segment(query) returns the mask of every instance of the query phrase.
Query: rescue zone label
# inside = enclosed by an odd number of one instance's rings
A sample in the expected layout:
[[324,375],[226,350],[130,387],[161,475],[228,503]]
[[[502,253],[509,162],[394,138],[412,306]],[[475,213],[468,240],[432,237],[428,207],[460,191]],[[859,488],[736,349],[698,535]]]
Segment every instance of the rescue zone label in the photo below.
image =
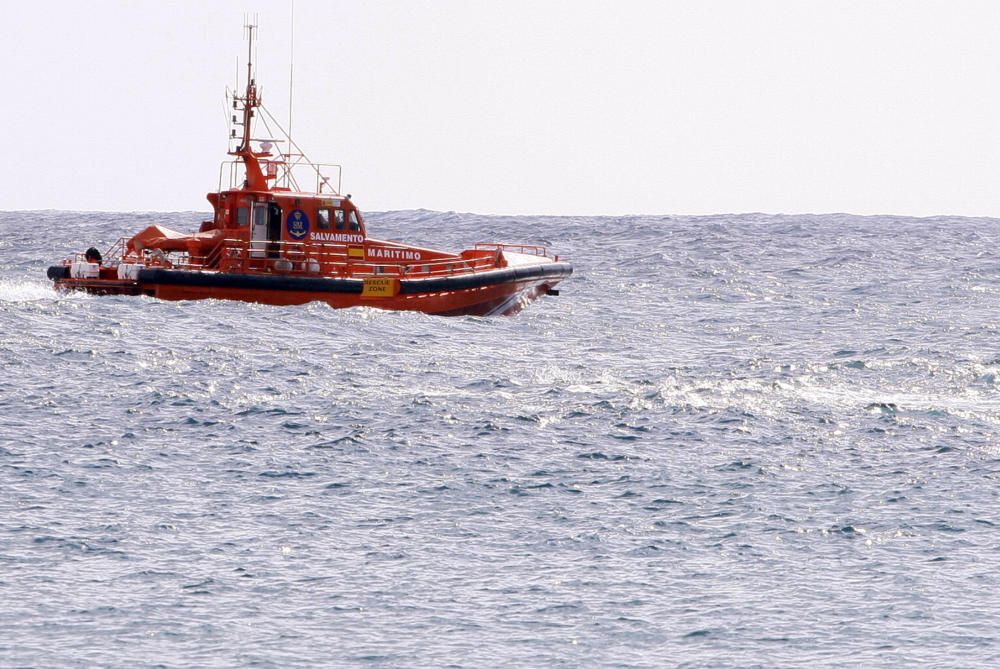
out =
[[392,278],[365,278],[363,281],[362,297],[393,297],[399,293],[399,280]]

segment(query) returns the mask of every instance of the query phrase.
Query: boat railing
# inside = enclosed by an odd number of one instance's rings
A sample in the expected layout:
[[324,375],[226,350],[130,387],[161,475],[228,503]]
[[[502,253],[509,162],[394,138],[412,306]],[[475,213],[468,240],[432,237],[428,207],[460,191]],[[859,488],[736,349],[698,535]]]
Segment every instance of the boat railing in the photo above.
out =
[[202,259],[196,257],[201,263],[204,268],[217,267],[220,261],[225,247],[225,240],[223,239]]
[[[124,254],[126,246],[126,238],[118,238],[102,255],[102,259],[101,264],[107,267],[117,267],[121,260]],[[63,260],[63,265],[70,265],[76,262],[83,262],[87,260],[85,251],[79,251]]]
[[[353,255],[364,247],[338,244],[224,238],[204,255],[192,254],[185,251],[163,251],[155,248],[129,252],[126,238],[120,238],[104,253],[104,266],[116,267],[123,262],[144,266],[200,271],[208,270],[237,273],[259,273],[307,276],[429,278],[497,269],[500,250],[505,248],[530,249],[537,255],[544,255],[544,248],[519,245],[479,244],[474,251],[458,256],[400,263],[372,260]],[[77,259],[84,259],[82,252]]]
[[364,247],[321,243],[237,239],[226,238],[204,255],[192,255],[183,251],[154,255],[144,251],[143,261],[147,264],[193,270],[214,270],[236,273],[261,273],[311,276],[424,278],[497,269],[497,257],[496,253],[481,253],[407,263],[393,263],[356,257],[352,254]]
[[[311,192],[317,194],[340,195],[342,183],[342,168],[340,164],[324,163],[314,163],[296,155],[292,160],[285,159],[260,161],[261,168],[268,180],[273,182],[273,186],[298,192]],[[220,167],[218,192],[242,187],[245,173],[242,160],[222,161]],[[313,191],[307,191],[303,186],[313,186]],[[326,176],[327,170],[334,176]]]
[[471,258],[443,259],[432,261],[399,265],[396,273],[411,278],[418,278],[449,275],[453,274],[491,270],[497,267],[495,257],[477,257]]
[[545,257],[548,256],[546,247],[538,245],[515,244],[501,243],[477,243],[474,249],[481,250],[492,250],[507,251],[529,255],[533,255]]
[[[106,266],[115,267],[119,264],[126,251],[127,239],[123,237],[115,241],[104,253],[102,257],[102,264]],[[85,253],[78,253],[79,259],[83,259]]]

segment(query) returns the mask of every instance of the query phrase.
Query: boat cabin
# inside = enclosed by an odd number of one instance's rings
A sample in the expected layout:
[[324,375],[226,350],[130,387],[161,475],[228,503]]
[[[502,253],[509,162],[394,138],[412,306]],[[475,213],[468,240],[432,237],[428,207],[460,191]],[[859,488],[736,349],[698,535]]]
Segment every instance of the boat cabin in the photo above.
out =
[[367,236],[361,213],[348,197],[275,191],[261,192],[231,190],[218,193],[210,193],[207,197],[213,206],[215,214],[213,221],[206,221],[202,226],[203,232],[215,229],[225,230],[226,237],[244,240],[252,246],[325,243],[362,244]]

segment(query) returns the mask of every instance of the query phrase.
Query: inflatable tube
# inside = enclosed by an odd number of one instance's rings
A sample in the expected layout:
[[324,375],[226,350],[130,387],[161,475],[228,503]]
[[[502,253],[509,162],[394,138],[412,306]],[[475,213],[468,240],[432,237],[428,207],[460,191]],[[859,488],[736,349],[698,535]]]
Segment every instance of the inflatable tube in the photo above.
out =
[[[364,283],[362,278],[353,278],[286,276],[208,272],[150,268],[138,270],[138,281],[143,284],[152,284],[228,288],[250,290],[276,290],[327,293],[348,293],[361,294]],[[464,290],[506,283],[512,283],[547,278],[566,277],[572,273],[572,265],[564,262],[548,263],[450,276],[421,279],[400,279],[400,294],[417,294]]]

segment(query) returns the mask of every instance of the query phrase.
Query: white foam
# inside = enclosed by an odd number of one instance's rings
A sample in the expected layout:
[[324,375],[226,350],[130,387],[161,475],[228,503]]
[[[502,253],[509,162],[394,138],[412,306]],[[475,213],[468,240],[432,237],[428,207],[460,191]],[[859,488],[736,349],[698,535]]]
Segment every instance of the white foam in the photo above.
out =
[[0,302],[11,302],[15,303],[57,299],[59,295],[54,289],[51,282],[0,280]]

